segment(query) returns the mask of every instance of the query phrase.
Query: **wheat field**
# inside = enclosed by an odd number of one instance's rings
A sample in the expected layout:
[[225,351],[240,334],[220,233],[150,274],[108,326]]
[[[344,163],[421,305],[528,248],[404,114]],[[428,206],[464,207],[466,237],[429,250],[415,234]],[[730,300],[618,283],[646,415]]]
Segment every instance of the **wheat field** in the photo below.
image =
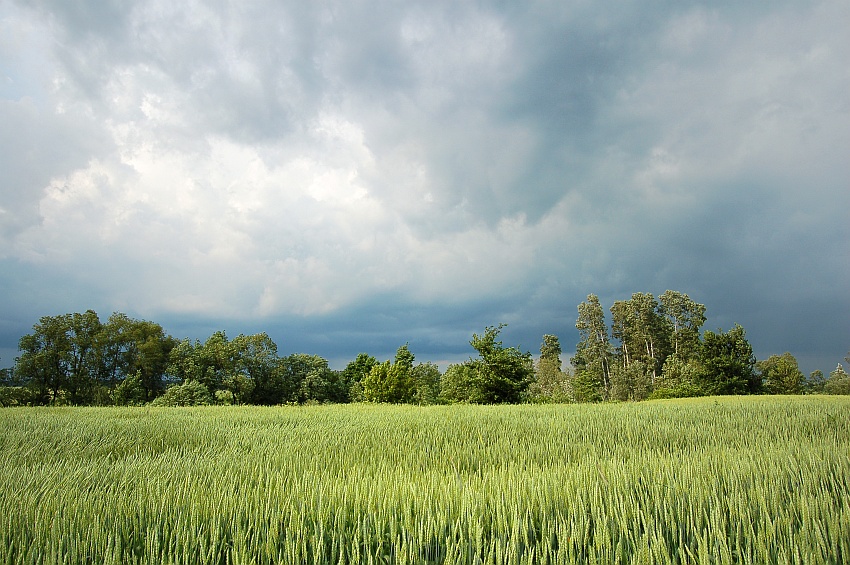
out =
[[0,564],[173,563],[259,564],[338,563],[841,563],[850,561],[850,399],[835,397],[731,397],[597,405],[437,406],[350,405],[291,407],[108,408],[17,408],[0,410]]

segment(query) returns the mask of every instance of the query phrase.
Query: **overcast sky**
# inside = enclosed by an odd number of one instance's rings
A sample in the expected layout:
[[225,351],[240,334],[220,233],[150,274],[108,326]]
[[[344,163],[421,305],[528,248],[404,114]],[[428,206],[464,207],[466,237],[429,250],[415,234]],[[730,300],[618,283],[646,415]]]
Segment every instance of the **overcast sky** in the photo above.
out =
[[0,367],[13,363],[19,340],[41,316],[95,309],[104,321],[113,310],[160,323],[175,337],[205,340],[212,332],[269,333],[283,353],[319,354],[340,368],[362,350],[385,360],[405,341],[420,361],[464,360],[474,353],[468,343],[472,333],[504,321],[503,342],[537,354],[543,333],[558,334],[567,353],[576,347],[576,305],[595,292],[605,307],[636,292],[680,290],[708,307],[707,330],[743,325],[759,359],[790,350],[805,371],[834,369],[850,349],[850,4],[846,0],[750,2],[503,1],[132,1],[0,0]]

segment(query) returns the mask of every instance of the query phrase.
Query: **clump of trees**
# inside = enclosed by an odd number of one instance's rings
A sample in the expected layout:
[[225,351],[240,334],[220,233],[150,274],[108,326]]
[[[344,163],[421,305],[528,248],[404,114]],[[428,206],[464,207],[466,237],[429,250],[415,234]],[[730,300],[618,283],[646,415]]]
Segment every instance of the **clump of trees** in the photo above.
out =
[[818,371],[806,380],[792,354],[773,355],[764,361],[756,361],[744,328],[737,324],[727,331],[700,331],[706,320],[706,307],[694,301],[685,293],[668,290],[657,298],[649,293],[634,293],[629,300],[616,301],[610,308],[611,320],[610,333],[606,324],[604,311],[597,296],[592,294],[578,308],[577,328],[581,336],[572,363],[575,368],[571,386],[573,399],[579,401],[620,400],[716,395],[767,393],[771,394],[836,393],[841,390],[841,365],[826,382]]
[[300,352],[281,357],[273,340],[265,333],[230,338],[220,330],[204,341],[178,340],[166,334],[161,325],[115,313],[103,323],[94,311],[43,317],[19,343],[20,354],[13,368],[0,371],[0,406],[59,404],[90,405],[160,405],[253,404],[262,405],[361,402],[409,403],[413,404],[634,401],[653,398],[738,394],[850,394],[850,377],[840,364],[827,378],[818,370],[806,378],[789,352],[757,362],[743,328],[739,324],[726,331],[702,331],[707,308],[681,292],[668,290],[657,298],[649,293],[634,293],[630,299],[615,301],[610,308],[610,327],[598,297],[592,293],[579,305],[576,326],[580,337],[569,368],[563,368],[561,346],[557,335],[544,334],[538,361],[516,347],[506,347],[498,338],[505,324],[487,327],[481,335],[474,334],[469,342],[478,356],[448,367],[444,374],[434,363],[417,363],[407,343],[398,348],[394,359],[382,362],[362,352],[341,371],[331,370],[325,358]]

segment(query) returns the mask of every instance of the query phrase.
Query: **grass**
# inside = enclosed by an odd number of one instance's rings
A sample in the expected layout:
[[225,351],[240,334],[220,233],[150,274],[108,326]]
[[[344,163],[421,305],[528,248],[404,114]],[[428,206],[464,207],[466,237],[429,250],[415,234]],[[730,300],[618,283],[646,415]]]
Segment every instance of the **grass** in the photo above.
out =
[[850,560],[850,399],[835,397],[754,397],[696,399],[603,405],[422,407],[370,405],[296,407],[110,408],[18,408],[0,411],[0,563],[842,563]]

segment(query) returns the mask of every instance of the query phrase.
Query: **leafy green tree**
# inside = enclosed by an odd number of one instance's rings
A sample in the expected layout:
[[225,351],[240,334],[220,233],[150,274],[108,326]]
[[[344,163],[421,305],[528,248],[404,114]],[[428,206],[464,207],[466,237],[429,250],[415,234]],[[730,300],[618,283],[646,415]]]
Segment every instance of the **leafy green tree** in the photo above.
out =
[[550,334],[544,334],[540,350],[540,361],[542,361],[553,365],[559,369],[561,368],[561,357],[562,349],[558,337]]
[[534,379],[527,389],[526,398],[532,402],[551,402],[562,403],[572,401],[570,374],[561,370],[561,348],[558,337],[548,334],[543,336],[543,342],[540,349],[541,355],[535,368]]
[[705,315],[706,307],[694,301],[686,294],[677,291],[667,290],[659,297],[659,313],[666,319],[670,329],[673,352],[680,360],[687,361],[698,356],[700,343],[700,330],[706,319]]
[[604,311],[597,296],[593,294],[589,294],[586,301],[578,305],[578,316],[575,327],[579,330],[580,339],[576,347],[576,355],[570,360],[576,371],[576,376],[583,384],[579,386],[583,390],[592,383],[598,383],[598,390],[589,396],[607,398],[610,391],[610,380],[611,362],[613,351],[604,317]]
[[716,332],[708,331],[704,332],[701,356],[702,372],[700,376],[700,385],[708,394],[721,395],[748,394],[760,392],[760,380],[755,371],[755,360],[751,346],[747,340],[744,328],[737,324],[726,333],[720,331]]
[[486,403],[516,403],[520,401],[526,389],[533,379],[533,365],[530,352],[523,353],[517,347],[504,347],[501,341],[496,340],[505,324],[494,327],[487,327],[482,335],[474,334],[470,343],[474,349],[478,351],[480,358],[470,361],[475,377],[473,381],[475,402]]
[[69,402],[73,404],[90,404],[94,400],[98,374],[96,349],[97,345],[97,337],[102,330],[102,325],[96,313],[88,309],[84,314],[74,313],[63,316],[67,329],[70,348],[70,369],[66,386]]
[[374,366],[367,377],[362,380],[363,395],[366,400],[374,402],[401,403],[414,402],[415,384],[412,372],[413,368],[414,356],[409,350],[406,343],[397,350],[394,362],[387,361]]
[[790,352],[786,352],[781,355],[772,355],[766,360],[756,362],[756,368],[760,374],[762,385],[765,391],[771,394],[803,394],[806,382],[805,376],[799,369],[796,358]]
[[641,361],[646,367],[653,383],[661,369],[668,353],[670,340],[669,324],[658,311],[658,303],[651,293],[634,293],[629,300],[615,302],[611,308],[612,318],[612,336],[621,343],[618,349],[619,365],[626,370],[632,362]]
[[828,394],[839,395],[846,395],[850,394],[850,376],[839,362],[835,370],[832,371],[829,378],[825,384],[824,388],[824,392]]
[[672,354],[667,357],[663,366],[661,376],[656,381],[654,389],[650,396],[652,398],[669,398],[703,396],[705,393],[700,387],[702,369],[697,359],[684,360],[677,354]]
[[814,370],[810,375],[805,384],[805,392],[809,394],[819,394],[823,393],[826,382],[826,378],[821,370]]
[[441,379],[439,401],[446,404],[462,403],[475,403],[480,402],[477,396],[478,388],[474,383],[477,376],[477,369],[469,362],[458,364],[450,364]]
[[602,380],[602,376],[604,372],[600,366],[602,362],[597,359],[582,368],[577,368],[571,382],[571,387],[573,398],[578,402],[598,402],[606,399],[609,395]]
[[34,390],[34,403],[45,404],[59,402],[63,388],[67,386],[72,370],[73,362],[72,347],[67,316],[46,316],[39,319],[38,323],[33,326],[33,332],[22,337],[19,342],[20,356],[16,359],[15,373]]
[[140,371],[125,378],[113,389],[113,401],[115,405],[122,406],[139,406],[145,404],[146,398],[146,392],[143,386]]
[[340,379],[342,384],[347,390],[347,401],[360,402],[364,400],[362,382],[365,377],[368,376],[372,369],[378,362],[376,358],[365,353],[360,353],[353,361],[349,362],[345,368],[341,373]]
[[633,361],[626,367],[616,367],[612,372],[611,376],[612,386],[611,395],[613,399],[621,401],[638,401],[646,399],[649,395],[651,388],[651,375],[650,368],[645,365],[642,361]]
[[[233,373],[225,379],[224,387],[232,393],[234,403],[241,404],[252,400],[256,401],[275,400],[281,396],[284,391],[276,390],[277,380],[275,376],[279,363],[277,344],[265,333],[250,335],[241,334],[232,340],[231,345],[233,349],[234,367]],[[257,402],[263,404],[267,402]]]
[[438,366],[429,362],[427,363],[421,363],[413,367],[410,372],[413,383],[413,391],[412,402],[421,405],[425,405],[436,404],[439,400],[441,377],[442,376]]
[[132,319],[122,313],[113,313],[104,325],[97,339],[98,378],[102,384],[112,387],[125,378],[138,373],[146,400],[151,400],[163,392],[165,387],[164,378],[169,365],[170,354],[178,342],[166,333],[160,325],[149,321]]

